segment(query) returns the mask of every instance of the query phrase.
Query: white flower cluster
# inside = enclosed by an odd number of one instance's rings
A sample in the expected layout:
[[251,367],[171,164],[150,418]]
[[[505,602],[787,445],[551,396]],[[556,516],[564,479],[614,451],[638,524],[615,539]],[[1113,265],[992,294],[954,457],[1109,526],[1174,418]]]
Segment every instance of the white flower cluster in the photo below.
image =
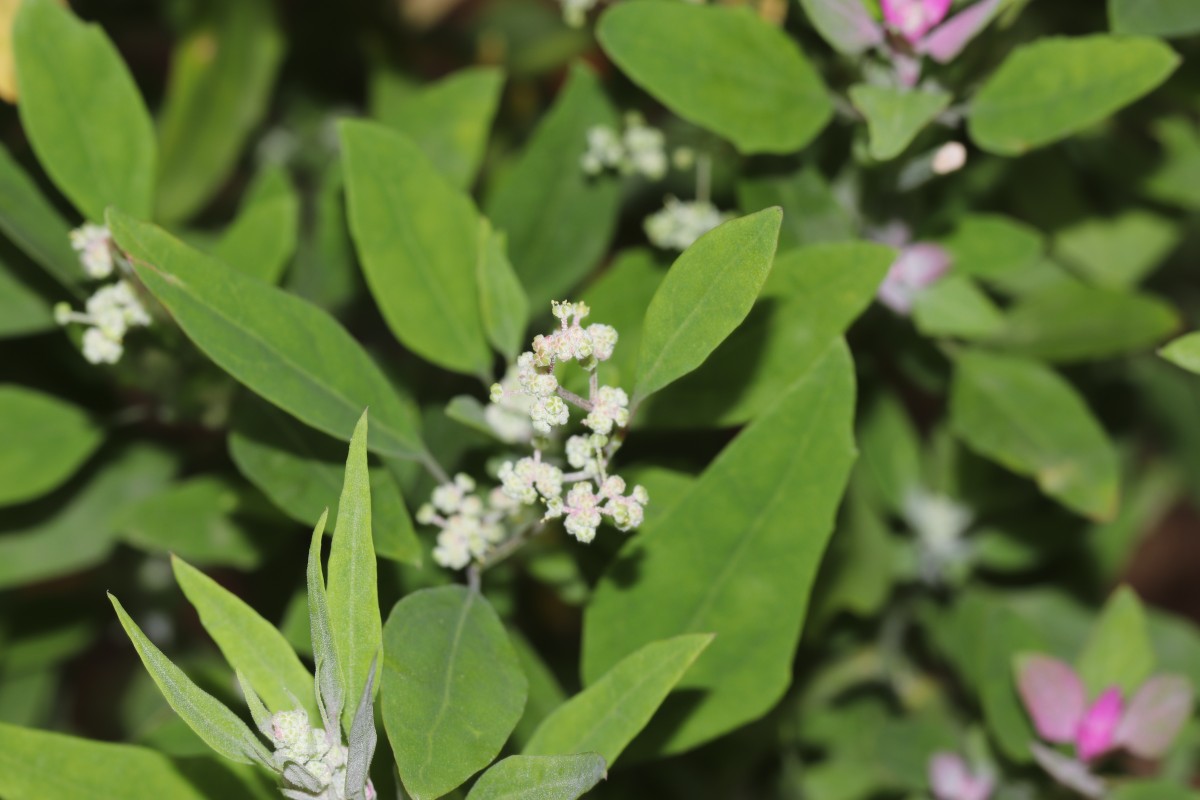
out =
[[581,167],[588,175],[596,175],[607,169],[617,169],[623,174],[640,174],[651,180],[659,180],[665,176],[668,166],[668,159],[665,147],[665,138],[661,130],[647,125],[643,117],[634,111],[625,115],[624,130],[621,134],[608,126],[594,126],[587,131],[587,150],[581,158]]
[[[274,713],[271,718],[271,738],[275,748],[274,758],[276,766],[282,771],[290,764],[298,765],[320,784],[322,791],[318,794],[305,793],[304,797],[311,797],[315,800],[347,800],[345,775],[348,750],[340,741],[340,736],[327,733],[323,728],[311,728],[307,714],[303,709]],[[368,781],[366,793],[368,800],[376,798],[375,788]]]
[[599,0],[560,0],[564,22],[569,26],[576,29],[585,25],[587,13],[593,9],[597,4]]
[[699,237],[731,218],[732,214],[722,212],[710,202],[702,200],[690,201],[681,201],[674,197],[667,196],[664,208],[646,218],[644,222],[644,229],[649,239],[655,246],[665,249],[683,251],[696,241]]
[[[504,462],[496,473],[501,485],[491,491],[486,504],[476,493],[475,481],[463,474],[436,488],[430,502],[418,510],[417,521],[442,528],[432,557],[443,566],[460,570],[474,560],[482,563],[496,546],[509,539],[507,526],[527,516],[526,508],[544,506],[542,520],[562,518],[567,532],[583,543],[591,542],[601,521],[606,518],[621,531],[632,531],[642,523],[648,496],[644,487],[636,486],[627,494],[625,480],[609,472],[609,463],[620,441],[614,436],[629,423],[629,398],[621,388],[598,384],[597,366],[612,357],[619,335],[607,324],[582,325],[590,310],[585,303],[553,302],[552,311],[561,324],[553,333],[535,336],[530,350],[520,355],[514,373],[490,389],[493,406],[504,406],[507,414],[522,406],[533,430],[539,433],[532,456]],[[571,404],[585,414],[581,422],[591,433],[567,438],[565,456],[569,471],[545,458],[542,450],[551,442],[546,435],[569,422]],[[576,361],[589,375],[589,397],[581,398],[560,385],[554,369],[562,362]]]
[[[91,364],[115,363],[122,357],[124,336],[130,328],[148,326],[151,322],[150,316],[140,302],[131,284],[123,279],[101,286],[86,301],[85,312],[74,311],[67,302],[56,304],[54,312],[56,322],[63,326],[76,322],[89,326],[82,336],[83,355]],[[81,263],[86,274],[92,279],[104,279],[111,276],[115,267],[109,231],[103,226],[86,224],[70,233],[72,247],[79,253]]]
[[949,497],[914,486],[904,496],[903,517],[916,535],[918,567],[922,580],[931,585],[942,584],[959,576],[969,567],[971,548],[965,536],[975,518],[971,509]]

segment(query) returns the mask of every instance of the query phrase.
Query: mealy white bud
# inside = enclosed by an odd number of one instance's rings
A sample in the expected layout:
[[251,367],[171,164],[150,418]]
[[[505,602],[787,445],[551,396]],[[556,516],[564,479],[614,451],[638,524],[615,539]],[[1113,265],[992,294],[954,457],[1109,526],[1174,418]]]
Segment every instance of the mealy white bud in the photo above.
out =
[[79,254],[81,263],[86,274],[93,279],[103,279],[112,274],[114,264],[110,244],[111,237],[107,228],[89,223],[71,231],[69,237],[72,248]]
[[112,364],[120,360],[123,353],[123,344],[119,341],[115,341],[98,328],[90,327],[84,333],[82,339],[83,354],[86,360],[93,364],[105,363]]

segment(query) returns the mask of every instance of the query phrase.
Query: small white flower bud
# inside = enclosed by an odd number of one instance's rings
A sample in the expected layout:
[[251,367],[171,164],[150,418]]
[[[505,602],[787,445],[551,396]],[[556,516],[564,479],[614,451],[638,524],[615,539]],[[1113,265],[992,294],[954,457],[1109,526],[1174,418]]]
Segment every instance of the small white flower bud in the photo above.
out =
[[120,341],[114,341],[98,328],[90,327],[85,332],[82,339],[83,354],[86,360],[93,364],[99,364],[104,363],[113,364],[120,360],[123,353],[123,347]]
[[934,154],[931,165],[932,172],[937,175],[945,175],[957,171],[965,165],[967,158],[967,150],[961,142],[951,141],[941,146]]
[[54,307],[53,312],[56,325],[65,326],[71,322],[74,313],[68,302],[59,302]]
[[500,383],[494,383],[490,388],[490,401],[493,403],[498,403],[502,401],[505,395],[504,389]]
[[69,237],[72,248],[79,254],[81,263],[86,274],[93,279],[102,279],[107,277],[113,272],[113,260],[110,245],[110,233],[106,227],[90,224],[86,224],[70,232]]

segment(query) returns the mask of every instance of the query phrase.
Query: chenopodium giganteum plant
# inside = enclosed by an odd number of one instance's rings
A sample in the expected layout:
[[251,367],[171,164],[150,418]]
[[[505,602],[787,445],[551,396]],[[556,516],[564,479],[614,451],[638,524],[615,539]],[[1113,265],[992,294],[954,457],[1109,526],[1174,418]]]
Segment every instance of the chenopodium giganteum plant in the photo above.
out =
[[[248,676],[238,667],[236,678],[257,728],[273,749],[272,753],[232,710],[198,686],[151,642],[113,594],[108,594],[140,658],[171,707],[203,741],[219,754],[238,763],[259,765],[277,776],[283,796],[297,800],[374,800],[376,792],[368,774],[377,743],[373,705],[381,643],[366,445],[368,422],[364,412],[352,437],[329,562],[330,581],[327,587],[322,568],[322,545],[327,516],[323,515],[313,530],[307,566],[308,609],[316,679],[312,679],[282,634],[238,598],[181,559],[173,558],[175,576],[231,662],[252,671]],[[314,701],[319,717],[310,718],[308,697]],[[229,624],[246,630],[230,631]]]

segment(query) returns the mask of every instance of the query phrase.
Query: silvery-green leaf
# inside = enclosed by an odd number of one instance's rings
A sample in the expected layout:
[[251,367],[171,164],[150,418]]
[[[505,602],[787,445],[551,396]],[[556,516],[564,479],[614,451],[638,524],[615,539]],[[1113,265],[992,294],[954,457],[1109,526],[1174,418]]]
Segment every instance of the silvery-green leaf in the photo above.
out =
[[362,693],[349,730],[345,788],[347,797],[358,798],[362,796],[369,777],[369,769],[377,743],[377,732],[375,727],[373,708],[374,684],[378,659],[376,658],[371,661],[367,682]]
[[343,682],[331,621],[321,560],[322,539],[327,517],[327,511],[317,523],[312,535],[306,573],[311,636],[314,658],[317,699],[325,730],[338,730],[344,701]]
[[262,734],[267,737],[272,737],[271,715],[259,696],[240,669],[234,671],[240,688],[245,699],[255,725]]

